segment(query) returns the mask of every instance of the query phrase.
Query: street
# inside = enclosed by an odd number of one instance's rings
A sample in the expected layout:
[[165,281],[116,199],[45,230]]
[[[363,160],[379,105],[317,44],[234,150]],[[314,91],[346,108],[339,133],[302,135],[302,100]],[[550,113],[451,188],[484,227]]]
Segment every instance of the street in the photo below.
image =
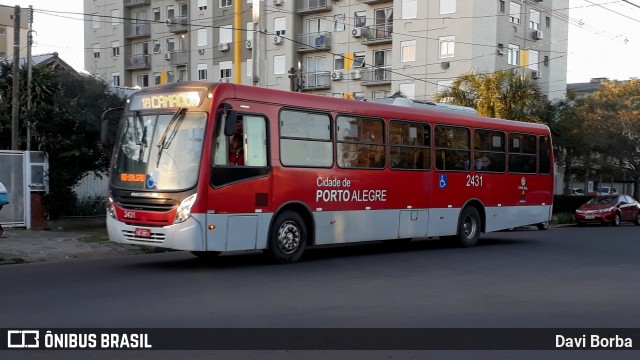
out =
[[403,247],[384,243],[310,249],[299,263],[276,266],[260,253],[224,254],[213,262],[206,262],[187,253],[179,252],[4,266],[0,267],[0,281],[7,296],[1,296],[2,318],[2,328],[379,328],[636,328],[640,312],[637,302],[640,295],[637,233],[640,227],[625,225],[620,227],[555,228],[545,231],[530,229],[484,234],[478,247],[469,249],[451,247],[439,239],[414,241]]
[[635,327],[640,314],[637,304],[640,292],[637,233],[640,228],[628,225],[619,227],[558,228],[547,231],[529,230],[484,234],[478,247],[470,249],[454,248],[439,240],[418,240],[400,248],[381,243],[309,250],[299,264],[273,265],[261,253],[226,254],[209,263],[182,252],[7,266],[0,267],[0,281],[11,296],[0,297],[1,308],[12,310],[3,314],[3,327],[365,327]]

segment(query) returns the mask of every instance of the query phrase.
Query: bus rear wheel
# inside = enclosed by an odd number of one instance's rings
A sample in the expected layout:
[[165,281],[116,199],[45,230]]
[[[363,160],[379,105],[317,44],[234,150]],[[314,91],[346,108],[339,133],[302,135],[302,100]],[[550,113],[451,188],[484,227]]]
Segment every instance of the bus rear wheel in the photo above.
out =
[[272,226],[269,239],[269,251],[274,260],[279,263],[292,263],[298,261],[301,257],[306,247],[307,233],[305,222],[298,213],[291,211],[286,211],[278,215]]
[[472,247],[476,245],[480,236],[481,230],[481,222],[479,213],[475,207],[467,207],[462,211],[459,221],[457,231],[457,239],[462,247]]

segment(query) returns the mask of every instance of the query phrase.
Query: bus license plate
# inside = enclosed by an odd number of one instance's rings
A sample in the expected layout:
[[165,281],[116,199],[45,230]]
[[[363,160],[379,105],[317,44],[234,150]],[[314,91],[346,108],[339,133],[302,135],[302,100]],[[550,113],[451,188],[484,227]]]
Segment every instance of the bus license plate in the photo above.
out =
[[151,233],[150,229],[142,228],[136,228],[134,231],[134,235],[137,237],[147,238],[151,237]]

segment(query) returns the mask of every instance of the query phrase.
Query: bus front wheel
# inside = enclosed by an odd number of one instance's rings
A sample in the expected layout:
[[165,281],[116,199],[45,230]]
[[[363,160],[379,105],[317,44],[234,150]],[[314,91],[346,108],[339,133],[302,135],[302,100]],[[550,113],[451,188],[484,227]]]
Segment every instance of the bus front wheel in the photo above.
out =
[[272,226],[269,241],[269,251],[274,260],[280,263],[292,263],[298,261],[302,255],[306,247],[307,233],[306,226],[303,219],[298,213],[291,211],[286,211],[278,215]]
[[475,207],[467,207],[462,212],[459,220],[458,227],[457,239],[462,247],[472,247],[476,245],[480,236],[481,230],[481,222],[479,213]]

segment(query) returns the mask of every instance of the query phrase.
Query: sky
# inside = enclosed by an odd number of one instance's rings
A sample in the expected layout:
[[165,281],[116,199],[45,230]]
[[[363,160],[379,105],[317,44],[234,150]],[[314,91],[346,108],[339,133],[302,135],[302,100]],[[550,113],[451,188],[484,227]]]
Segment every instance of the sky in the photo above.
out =
[[[568,64],[567,83],[586,82],[592,78],[605,77],[624,81],[632,77],[640,77],[640,0],[569,0],[569,18],[554,15],[551,22],[564,21],[569,22],[569,44],[567,58]],[[13,6],[17,5],[27,8],[32,5],[35,12],[34,16],[35,44],[32,51],[34,55],[48,53],[55,51],[59,53],[60,58],[78,70],[84,69],[83,10],[83,0],[0,0],[3,5]]]

